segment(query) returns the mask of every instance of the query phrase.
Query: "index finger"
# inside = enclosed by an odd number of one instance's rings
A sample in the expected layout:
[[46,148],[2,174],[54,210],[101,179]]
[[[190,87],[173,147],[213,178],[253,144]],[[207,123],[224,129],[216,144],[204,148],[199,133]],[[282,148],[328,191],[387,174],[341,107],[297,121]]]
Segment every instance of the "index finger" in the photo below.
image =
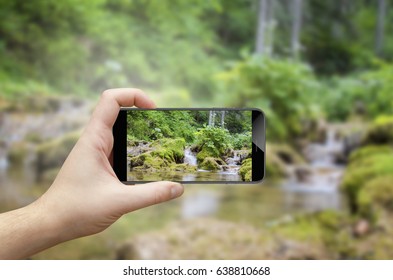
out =
[[142,90],[134,88],[118,88],[116,89],[110,89],[103,92],[101,96],[100,100],[96,107],[94,111],[89,125],[98,125],[99,127],[103,125],[107,129],[112,129],[118,115],[120,107],[130,107],[134,106],[142,108],[151,109],[156,107],[154,103]]

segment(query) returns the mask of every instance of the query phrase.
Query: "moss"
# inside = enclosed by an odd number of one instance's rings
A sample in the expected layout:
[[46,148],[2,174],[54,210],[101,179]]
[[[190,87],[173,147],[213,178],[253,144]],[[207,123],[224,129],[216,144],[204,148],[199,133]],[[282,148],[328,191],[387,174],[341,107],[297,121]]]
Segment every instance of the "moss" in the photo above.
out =
[[169,139],[164,138],[166,139],[162,139],[155,141],[152,145],[155,151],[152,151],[152,155],[157,156],[167,161],[172,162],[180,163],[183,162],[184,156],[184,150],[186,143],[184,139],[183,138]]
[[354,163],[356,161],[367,159],[368,157],[373,156],[377,154],[386,154],[393,153],[393,149],[391,146],[385,145],[379,146],[381,145],[369,145],[357,150],[352,153],[351,154],[349,158],[350,163]]
[[36,149],[37,158],[36,159],[36,165],[37,177],[39,181],[44,171],[57,167],[61,167],[68,155],[79,138],[80,134],[79,130],[67,134],[61,138],[60,138],[38,145]]
[[143,166],[146,159],[152,156],[150,152],[146,152],[148,153],[143,153],[137,156],[133,157],[130,158],[130,162],[129,165],[131,169],[135,167],[142,166]]
[[182,164],[173,164],[170,166],[171,170],[178,171],[190,172],[194,172],[198,169],[196,168],[198,167],[187,164],[184,164],[184,163]]
[[[393,150],[387,152],[386,148],[381,148],[380,152],[376,152],[379,149],[366,147],[361,149],[353,156],[347,169],[341,184],[341,188],[348,197],[351,210],[354,214],[358,212],[358,192],[365,186],[367,182],[381,176],[393,174]],[[375,151],[374,155],[371,151]]]
[[14,144],[13,144],[8,152],[8,159],[12,166],[19,166],[24,163],[24,161],[29,152],[28,145],[24,142],[19,142]]
[[378,144],[376,145],[387,144],[393,144],[393,117],[391,116],[389,117],[388,117],[377,119],[377,121],[371,126],[370,127],[362,140],[363,145]]
[[377,218],[379,211],[388,211],[393,212],[393,174],[384,176],[378,177],[366,183],[364,187],[360,191],[358,197],[357,202],[359,206],[359,213],[363,216],[373,221]]
[[185,139],[179,138],[175,139],[164,139],[158,140],[152,143],[153,151],[146,152],[134,157],[129,158],[129,163],[130,169],[143,166],[145,169],[151,168],[156,169],[164,167],[169,165],[172,163],[182,163],[184,158]]
[[203,146],[201,150],[197,153],[197,161],[198,163],[202,163],[205,159],[206,158],[210,157],[214,158],[218,158],[220,155],[217,150],[212,149],[205,146]]
[[268,149],[273,153],[282,161],[287,164],[302,164],[305,162],[302,156],[293,148],[289,145],[285,144],[273,144],[269,143],[268,145]]
[[252,179],[252,160],[251,158],[247,158],[247,159],[243,161],[240,169],[239,170],[239,174],[241,177],[243,181],[251,181]]
[[38,143],[42,143],[44,139],[42,138],[41,134],[40,134],[37,132],[31,132],[26,134],[25,139],[27,142]]
[[212,157],[208,157],[204,159],[202,163],[199,164],[199,168],[206,170],[220,170],[220,166],[217,162],[215,158]]
[[270,144],[267,145],[266,154],[266,177],[272,179],[280,178],[281,177],[285,176],[286,172],[285,173],[286,169],[285,163],[275,152],[275,151],[274,147]]

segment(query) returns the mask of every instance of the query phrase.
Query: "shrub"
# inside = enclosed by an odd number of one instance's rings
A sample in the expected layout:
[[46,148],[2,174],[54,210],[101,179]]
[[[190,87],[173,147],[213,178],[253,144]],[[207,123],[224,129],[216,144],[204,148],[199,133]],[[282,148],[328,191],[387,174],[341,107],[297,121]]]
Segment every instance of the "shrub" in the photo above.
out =
[[249,57],[237,63],[228,71],[218,75],[217,79],[222,82],[222,89],[226,93],[221,95],[229,106],[252,107],[258,107],[263,109],[266,115],[270,133],[268,136],[271,139],[279,139],[284,140],[287,136],[299,134],[302,130],[302,125],[301,120],[311,117],[312,113],[310,102],[313,96],[318,90],[318,85],[310,67],[303,63],[287,60],[281,60],[256,57]]
[[228,149],[232,148],[230,142],[230,136],[228,130],[219,127],[205,126],[200,129],[195,133],[198,149],[200,151],[197,155],[198,162],[202,162],[205,157],[219,157],[225,154]]

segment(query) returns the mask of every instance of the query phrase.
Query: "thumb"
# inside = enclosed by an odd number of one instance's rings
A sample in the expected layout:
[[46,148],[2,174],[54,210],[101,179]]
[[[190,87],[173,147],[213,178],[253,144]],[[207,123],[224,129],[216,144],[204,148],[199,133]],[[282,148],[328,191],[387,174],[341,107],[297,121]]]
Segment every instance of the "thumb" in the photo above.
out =
[[123,186],[124,190],[123,192],[124,204],[124,214],[142,208],[163,202],[176,198],[182,195],[184,191],[184,187],[179,183],[164,181],[156,182],[137,185]]

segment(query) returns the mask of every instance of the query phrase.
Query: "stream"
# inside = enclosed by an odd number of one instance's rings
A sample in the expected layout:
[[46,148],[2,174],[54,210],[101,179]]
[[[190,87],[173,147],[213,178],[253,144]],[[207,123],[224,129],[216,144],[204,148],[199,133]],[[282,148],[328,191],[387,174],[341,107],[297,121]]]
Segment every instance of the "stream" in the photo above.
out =
[[[227,165],[223,166],[223,170],[215,171],[209,171],[201,169],[197,169],[196,172],[186,173],[183,171],[159,172],[153,172],[137,171],[133,170],[128,172],[128,178],[136,178],[139,180],[151,181],[166,179],[164,180],[183,181],[241,181],[241,178],[238,172],[240,168],[240,155],[245,152],[240,150],[238,151],[234,151],[234,155],[226,160]],[[193,166],[197,167],[197,161],[196,154],[191,151],[189,147],[186,147],[184,151],[184,163]],[[133,151],[129,150],[129,153],[136,155],[138,154]],[[136,147],[135,150],[141,151],[139,147]]]
[[194,186],[187,186],[191,193],[182,200],[182,217],[186,219],[202,216],[216,216],[243,221],[248,220],[256,224],[267,223],[300,213],[311,212],[327,209],[341,210],[346,207],[338,188],[345,166],[335,163],[335,155],[343,152],[343,141],[337,137],[337,127],[331,126],[327,131],[325,143],[311,143],[304,149],[303,153],[308,163],[300,166],[288,165],[289,178],[277,183],[267,181],[257,185],[227,185],[220,188],[202,188]]

